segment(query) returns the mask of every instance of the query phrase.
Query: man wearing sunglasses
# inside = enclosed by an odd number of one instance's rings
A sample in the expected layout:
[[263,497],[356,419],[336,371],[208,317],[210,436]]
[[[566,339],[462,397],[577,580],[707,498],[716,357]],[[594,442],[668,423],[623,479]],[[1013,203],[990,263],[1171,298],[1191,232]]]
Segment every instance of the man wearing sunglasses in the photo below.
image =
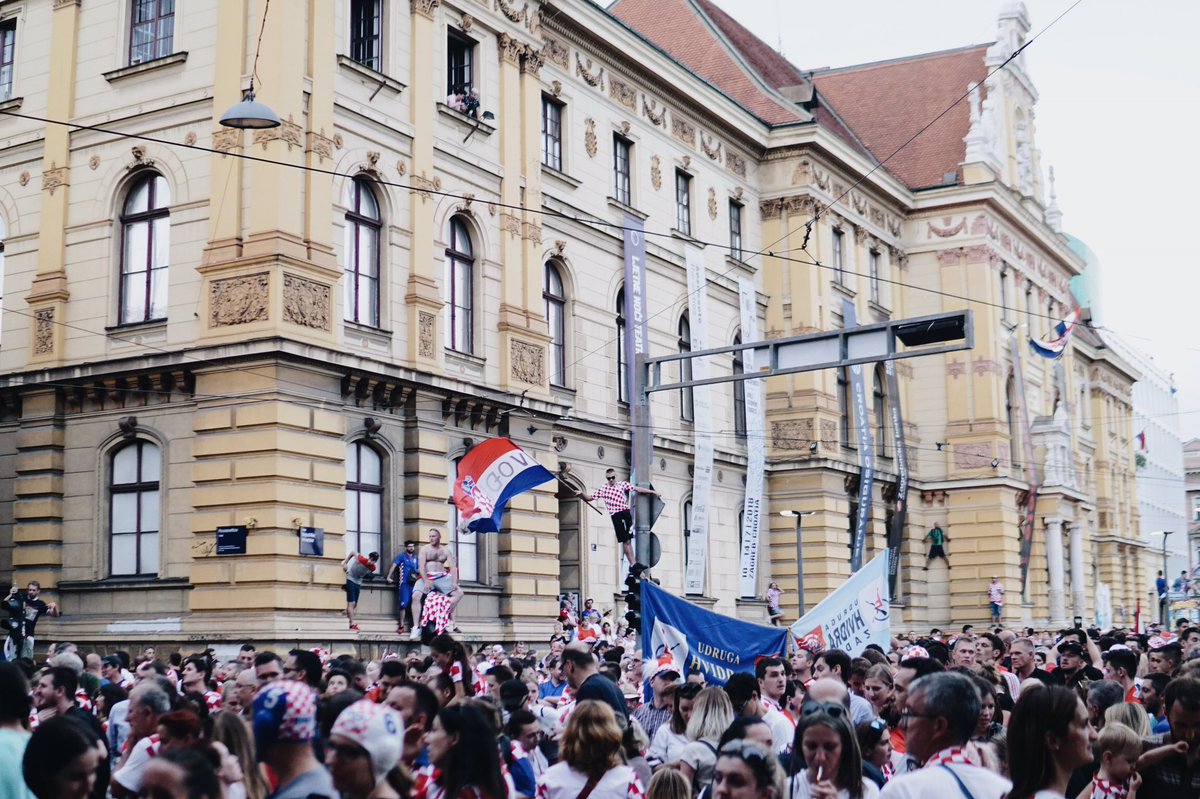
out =
[[606,470],[606,483],[590,495],[583,492],[577,492],[578,496],[590,501],[598,497],[602,499],[611,519],[617,539],[631,568],[637,565],[632,544],[634,535],[630,499],[631,492],[660,496],[655,490],[638,488],[627,481],[617,481],[615,469],[610,468]]
[[980,695],[971,679],[962,674],[948,672],[931,674],[916,680],[908,687],[907,700],[899,722],[905,730],[908,755],[921,766],[918,770],[893,778],[882,791],[880,799],[923,799],[927,797],[996,797],[1007,794],[1011,787],[1009,781],[986,769],[972,764],[968,759],[965,748],[975,730],[981,705]]

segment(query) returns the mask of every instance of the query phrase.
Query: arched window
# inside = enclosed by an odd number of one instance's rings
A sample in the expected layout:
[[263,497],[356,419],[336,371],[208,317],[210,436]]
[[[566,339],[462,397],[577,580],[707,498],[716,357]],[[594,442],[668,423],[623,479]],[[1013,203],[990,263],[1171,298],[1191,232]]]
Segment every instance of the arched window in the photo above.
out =
[[350,185],[345,225],[344,269],[345,273],[344,296],[344,317],[348,321],[375,327],[380,326],[380,267],[381,217],[378,203],[367,178],[357,176]]
[[[452,503],[448,506],[450,510],[448,543],[453,552],[459,573],[459,582],[480,582],[480,548],[479,544],[480,534],[472,531],[461,525],[458,507]],[[462,457],[453,459],[448,475],[451,495],[457,478],[458,467]]]
[[157,173],[145,172],[132,186],[126,198],[121,215],[122,239],[119,296],[119,324],[131,324],[165,319],[167,314],[167,297],[170,242],[169,225],[170,192],[166,180]]
[[566,298],[561,274],[558,267],[552,262],[548,261],[545,265],[543,296],[545,307],[545,313],[550,339],[550,381],[552,385],[565,386],[566,350]]
[[888,457],[888,445],[889,417],[886,390],[886,372],[883,364],[878,364],[874,371],[873,408],[875,420],[875,441],[876,453],[878,457]]
[[360,440],[347,444],[346,459],[346,523],[345,544],[347,553],[353,551],[363,554],[380,551],[383,516],[383,499],[384,491],[381,455],[374,449]]
[[1024,432],[1020,430],[1019,417],[1019,411],[1015,386],[1015,379],[1010,376],[1006,383],[1006,418],[1009,430],[1010,461],[1016,471],[1024,471],[1020,466],[1023,462],[1019,455],[1020,451],[1019,437]]
[[[747,434],[746,399],[746,381],[734,381],[733,386],[733,414],[735,435],[741,438],[745,438]],[[740,351],[733,354],[732,374],[737,375],[745,373],[743,355]],[[739,333],[734,336],[733,345],[736,346],[742,344],[741,334]]]
[[837,370],[837,398],[839,414],[839,443],[844,447],[851,447],[851,440],[852,416],[850,400],[848,367],[842,367]]
[[625,299],[625,292],[623,287],[618,290],[615,309],[616,313],[615,325],[616,329],[616,354],[618,397],[619,402],[629,402],[628,395],[626,356],[626,333],[627,327],[624,313]]
[[[694,393],[692,387],[681,389],[680,406],[680,418],[686,421],[692,421],[694,417]],[[686,312],[680,319],[678,327],[679,337],[678,341],[679,353],[684,354],[691,352],[691,341],[690,324]],[[692,380],[693,371],[691,361],[689,359],[680,361],[680,379],[685,382]]]
[[160,543],[160,450],[153,442],[136,441],[122,447],[113,454],[110,475],[110,573],[114,576],[152,576],[158,574]]
[[459,217],[453,217],[450,222],[449,235],[449,244],[445,252],[446,317],[445,322],[445,347],[462,353],[473,354],[473,303],[474,259],[472,243],[465,222]]

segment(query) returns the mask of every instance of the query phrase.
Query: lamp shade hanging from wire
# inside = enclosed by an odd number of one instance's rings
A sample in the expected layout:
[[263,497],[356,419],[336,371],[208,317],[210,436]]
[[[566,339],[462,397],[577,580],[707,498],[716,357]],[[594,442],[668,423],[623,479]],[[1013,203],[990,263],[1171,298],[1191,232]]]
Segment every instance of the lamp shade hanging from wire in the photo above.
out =
[[243,100],[228,109],[221,117],[219,121],[221,125],[239,129],[261,129],[277,127],[281,125],[281,119],[273,110],[264,104],[256,101],[252,82],[250,88],[245,92]]

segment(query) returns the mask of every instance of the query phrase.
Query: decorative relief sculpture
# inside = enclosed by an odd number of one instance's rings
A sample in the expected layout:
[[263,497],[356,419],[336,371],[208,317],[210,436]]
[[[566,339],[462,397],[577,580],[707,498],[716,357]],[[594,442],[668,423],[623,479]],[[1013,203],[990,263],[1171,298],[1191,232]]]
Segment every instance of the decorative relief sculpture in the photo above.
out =
[[557,98],[561,95],[562,87],[561,81],[557,80],[553,80],[551,84],[551,92],[553,96]]
[[521,237],[521,221],[515,215],[504,212],[500,212],[500,228],[514,237]]
[[418,348],[419,356],[425,358],[433,358],[435,351],[434,346],[436,319],[434,314],[421,311],[418,315]]
[[134,145],[131,149],[133,160],[126,167],[130,170],[141,167],[153,167],[155,163],[154,159],[147,158],[146,155],[145,147],[140,145]]
[[707,201],[708,214],[711,220],[715,221],[717,219],[718,211],[718,207],[715,188],[711,187],[708,190],[708,203]]
[[741,156],[727,150],[725,160],[725,164],[731,173],[743,178],[746,178],[746,162]]
[[653,188],[657,191],[661,189],[662,181],[661,164],[659,156],[653,155],[651,159],[651,180]]
[[813,440],[814,423],[812,419],[776,421],[772,423],[772,447],[781,450],[798,450],[807,449]]
[[324,135],[324,127],[320,132],[308,131],[307,136],[307,152],[315,153],[321,163],[326,158],[332,159],[334,147],[334,141]]
[[927,238],[934,236],[942,238],[948,238],[953,237],[966,230],[967,224],[967,220],[965,216],[960,220],[958,224],[953,224],[953,217],[945,216],[942,220],[942,227],[934,225],[932,221],[927,222]]
[[701,133],[700,140],[702,152],[712,160],[721,163],[722,159],[722,151],[723,147],[722,143],[714,138],[709,138],[706,134]]
[[495,0],[494,5],[494,9],[499,11],[512,22],[523,22],[527,10],[524,6],[520,9],[513,8],[513,5],[505,0]]
[[300,326],[329,331],[330,327],[330,287],[325,284],[284,273],[283,282],[283,320]]
[[597,138],[595,128],[595,120],[589,117],[585,121],[585,150],[589,158],[594,158],[597,153]]
[[960,469],[977,469],[989,467],[993,456],[990,444],[982,443],[964,443],[955,445],[954,450],[955,468]]
[[439,4],[439,0],[411,0],[410,9],[412,13],[420,14],[428,18],[433,19],[435,15],[436,9]]
[[280,140],[286,143],[290,152],[293,146],[303,147],[302,140],[303,129],[293,121],[290,113],[288,119],[283,121],[279,127],[255,130],[252,139],[253,144],[262,144],[264,152],[271,141]]
[[101,163],[101,159],[99,155],[92,155],[89,159],[89,168],[93,170],[93,171],[97,169]]
[[515,64],[519,63],[521,55],[525,52],[525,45],[518,40],[505,33],[500,33],[498,38],[499,54],[501,61]]
[[540,245],[542,242],[542,227],[536,223],[528,222],[522,222],[522,238],[530,241],[535,245]]
[[643,94],[642,110],[644,115],[656,126],[661,127],[665,127],[666,117],[666,107],[659,109],[656,102]]
[[583,78],[590,86],[603,90],[603,78],[604,68],[598,66],[593,74],[593,65],[592,60],[588,57],[586,69],[584,66],[582,58],[577,51],[576,56],[576,75]]
[[268,319],[269,285],[269,276],[267,272],[231,277],[213,281],[210,285],[210,327],[231,326]]
[[671,119],[672,125],[672,133],[675,138],[693,147],[695,146],[696,132],[696,128],[685,120],[673,115]]
[[67,185],[69,171],[67,167],[57,167],[55,162],[52,161],[51,169],[44,171],[42,178],[42,191],[48,191],[52,196],[56,188]]
[[636,112],[636,106],[637,92],[633,87],[621,80],[610,76],[609,83],[609,91],[610,97],[629,109]]
[[511,377],[518,381],[533,385],[540,385],[544,383],[544,348],[535,344],[513,339],[510,344]]
[[421,198],[423,203],[432,197],[432,192],[436,191],[440,191],[441,187],[440,177],[436,175],[431,179],[427,178],[423,171],[420,176],[414,175],[411,178],[412,187],[416,190]]
[[556,40],[547,38],[542,52],[546,60],[564,70],[569,70],[569,49],[565,46]]
[[35,320],[33,351],[35,355],[51,353],[54,348],[54,307],[36,309],[34,316]]

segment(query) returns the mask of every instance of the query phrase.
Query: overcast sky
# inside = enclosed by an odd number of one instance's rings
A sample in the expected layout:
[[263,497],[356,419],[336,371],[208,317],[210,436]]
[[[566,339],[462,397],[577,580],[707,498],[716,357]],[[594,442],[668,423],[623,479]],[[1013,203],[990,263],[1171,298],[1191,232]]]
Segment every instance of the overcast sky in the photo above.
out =
[[[1075,0],[1031,0],[1026,3],[1034,35],[1067,11],[1026,50],[1026,67],[1039,93],[1036,133],[1044,167],[1055,167],[1059,206],[1064,214],[1064,229],[1089,244],[1101,261],[1101,295],[1094,322],[1150,356],[1164,369],[1175,374],[1179,392],[1181,429],[1185,439],[1200,435],[1200,272],[1197,268],[1197,203],[1187,199],[1200,184],[1196,154],[1200,128],[1200,52],[1193,38],[1200,25],[1200,4],[1190,0],[1156,0],[1135,4],[1113,0],[1084,0],[1068,11]],[[714,0],[721,7],[802,68],[856,64],[995,40],[996,18],[1004,3],[997,0],[843,0],[834,4],[792,0]]]

